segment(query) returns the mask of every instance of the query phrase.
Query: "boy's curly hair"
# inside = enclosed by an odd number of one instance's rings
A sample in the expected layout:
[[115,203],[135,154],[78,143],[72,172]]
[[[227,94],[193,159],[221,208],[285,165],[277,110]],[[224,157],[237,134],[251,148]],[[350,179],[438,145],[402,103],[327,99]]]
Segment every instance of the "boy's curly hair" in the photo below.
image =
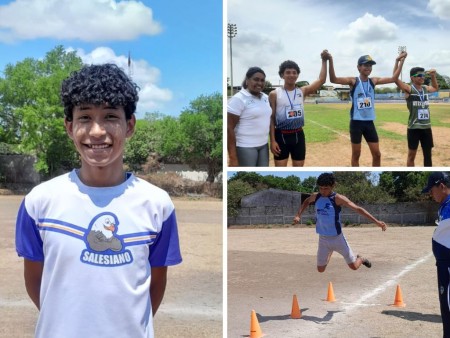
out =
[[298,75],[299,73],[300,75],[300,69],[297,63],[291,60],[287,60],[283,62],[282,62],[279,67],[279,71],[278,73],[280,77],[282,77],[286,69],[295,69]]
[[317,186],[332,186],[334,185],[336,181],[335,177],[333,173],[322,173],[317,179]]
[[95,65],[85,66],[81,69],[72,73],[68,78],[63,81],[60,94],[64,109],[65,119],[72,122],[73,116],[73,108],[78,105],[83,104],[98,104],[107,103],[113,106],[123,106],[127,120],[129,120],[136,110],[136,104],[138,100],[138,87],[116,64],[104,64],[102,65]]

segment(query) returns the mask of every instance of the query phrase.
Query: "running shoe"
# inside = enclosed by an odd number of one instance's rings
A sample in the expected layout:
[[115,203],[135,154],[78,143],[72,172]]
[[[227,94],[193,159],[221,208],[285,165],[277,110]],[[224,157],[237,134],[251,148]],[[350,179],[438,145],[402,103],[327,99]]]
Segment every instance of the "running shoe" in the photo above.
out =
[[371,268],[372,264],[371,263],[368,259],[364,258],[359,255],[357,255],[357,258],[360,258],[362,260],[362,264],[368,268]]

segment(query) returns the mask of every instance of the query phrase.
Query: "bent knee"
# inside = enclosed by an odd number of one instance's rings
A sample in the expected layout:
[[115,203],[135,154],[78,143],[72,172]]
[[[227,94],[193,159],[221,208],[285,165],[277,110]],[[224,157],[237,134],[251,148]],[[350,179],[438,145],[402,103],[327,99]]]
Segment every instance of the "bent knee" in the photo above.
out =
[[350,263],[352,264],[348,264],[349,268],[353,270],[356,270],[360,267],[358,266],[354,263]]

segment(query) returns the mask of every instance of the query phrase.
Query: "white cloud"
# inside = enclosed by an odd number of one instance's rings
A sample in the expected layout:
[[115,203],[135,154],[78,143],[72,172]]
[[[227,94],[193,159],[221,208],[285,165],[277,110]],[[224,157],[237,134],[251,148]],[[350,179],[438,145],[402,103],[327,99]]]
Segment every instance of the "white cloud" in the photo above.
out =
[[[331,52],[335,61],[335,69],[338,76],[357,76],[357,60],[361,55],[370,54],[376,61],[372,76],[389,76],[392,71],[399,46],[407,45],[408,55],[404,67],[404,76],[411,67],[420,65],[426,68],[436,68],[440,74],[450,75],[450,66],[448,54],[449,48],[446,44],[450,21],[438,21],[427,7],[428,1],[418,0],[399,0],[394,4],[388,0],[383,0],[370,7],[370,14],[358,7],[353,6],[348,2],[327,0],[321,1],[306,0],[302,1],[303,6],[294,6],[299,0],[245,0],[228,0],[228,22],[237,24],[238,34],[233,40],[233,72],[235,86],[241,82],[249,66],[261,66],[266,73],[268,81],[277,85],[282,83],[278,75],[278,67],[281,62],[288,59],[296,61],[301,69],[300,80],[312,81],[318,78],[320,67],[320,52],[326,48]],[[228,68],[226,76],[230,78],[229,57],[226,64]]]
[[433,14],[441,19],[450,19],[450,2],[447,0],[429,0],[428,7],[432,12]]
[[384,41],[395,40],[397,36],[396,35],[398,28],[394,23],[387,21],[383,16],[375,16],[369,13],[365,13],[363,16],[352,22],[348,25],[347,29],[343,30],[338,33],[338,37],[343,38],[349,38],[359,43],[365,43],[379,41]]
[[25,40],[40,38],[71,39],[90,41],[131,40],[143,35],[154,35],[161,32],[161,25],[153,19],[152,9],[137,1],[95,0],[15,0],[15,1],[0,7],[0,41],[9,42],[16,39]]
[[[139,113],[149,112],[157,110],[163,105],[173,99],[173,94],[169,89],[161,88],[157,84],[160,78],[160,70],[157,68],[150,65],[144,60],[134,60],[132,54],[131,56],[132,60],[130,70],[128,68],[128,55],[116,55],[114,51],[108,47],[99,47],[87,53],[82,49],[76,49],[77,55],[82,59],[84,64],[93,64],[114,63],[131,75],[134,82],[140,87],[139,94],[139,99],[137,109]],[[68,48],[67,51],[71,51],[75,49]]]

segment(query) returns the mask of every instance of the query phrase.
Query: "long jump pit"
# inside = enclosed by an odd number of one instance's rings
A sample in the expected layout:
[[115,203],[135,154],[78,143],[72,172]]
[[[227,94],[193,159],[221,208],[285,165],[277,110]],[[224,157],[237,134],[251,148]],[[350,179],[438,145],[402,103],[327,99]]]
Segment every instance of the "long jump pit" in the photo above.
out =
[[[318,273],[316,261],[318,238],[314,228],[303,226],[299,228],[267,228],[243,229],[231,228],[227,230],[228,259],[227,263],[228,283],[227,287],[228,325],[228,337],[249,337],[251,327],[256,324],[251,319],[251,311],[256,311],[257,324],[266,337],[359,337],[442,337],[442,324],[439,306],[435,261],[430,243],[435,226],[390,227],[384,232],[373,224],[365,227],[346,227],[342,230],[353,252],[369,259],[373,265],[370,269],[362,265],[356,272],[350,269],[341,255],[334,252],[324,273]],[[291,319],[295,294],[301,314],[301,319]],[[328,301],[330,281],[335,302]],[[391,306],[395,303],[403,306]]]

